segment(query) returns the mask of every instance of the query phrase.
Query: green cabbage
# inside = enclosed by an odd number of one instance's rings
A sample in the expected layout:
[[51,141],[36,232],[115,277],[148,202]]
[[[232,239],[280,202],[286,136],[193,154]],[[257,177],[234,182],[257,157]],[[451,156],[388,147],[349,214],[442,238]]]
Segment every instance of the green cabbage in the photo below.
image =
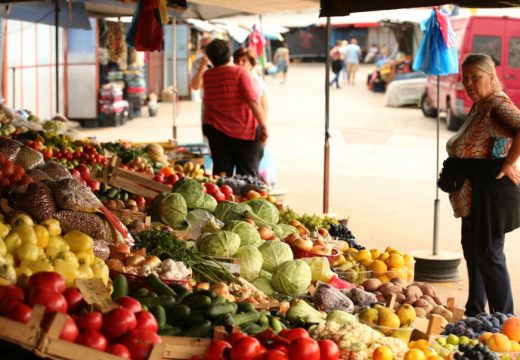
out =
[[311,269],[304,260],[293,260],[291,261],[287,261],[280,265],[273,274],[272,283],[273,287],[276,291],[286,295],[297,296],[305,294],[311,282],[312,278]]
[[255,246],[251,245],[246,245],[239,248],[236,255],[240,260],[240,275],[247,280],[251,280],[257,277],[262,268],[263,260],[262,254],[260,252]]
[[220,257],[233,257],[237,252],[240,246],[240,237],[236,234],[229,231],[225,231],[221,230],[211,234],[204,236],[197,241],[197,246],[199,250],[203,253],[211,256]]
[[190,178],[183,178],[175,183],[171,191],[182,195],[186,201],[187,206],[191,209],[203,207],[204,200],[204,196],[203,187],[198,181]]
[[270,224],[277,224],[279,220],[279,212],[275,205],[268,201],[262,198],[257,198],[248,201],[247,203],[251,208],[254,213],[259,217],[265,221]]
[[284,239],[291,234],[296,233],[297,235],[298,231],[295,227],[287,224],[278,224],[278,226],[280,229],[282,233],[280,239],[282,240]]
[[245,221],[234,220],[229,222],[225,225],[224,230],[228,230],[233,232],[239,235],[241,240],[241,246],[248,245],[253,245],[257,247],[261,245],[262,241],[259,233],[256,228],[252,225]]
[[270,296],[274,293],[274,290],[272,286],[271,281],[270,279],[262,276],[260,276],[251,281],[251,284],[264,293],[265,295]]
[[285,262],[293,259],[293,254],[291,249],[289,245],[283,242],[274,240],[276,241],[267,241],[262,244],[259,249],[262,254],[264,262],[263,265],[263,269],[269,272],[274,272],[279,265]]
[[272,279],[272,275],[271,273],[267,271],[262,269],[259,274],[259,276],[269,278],[267,279]]
[[220,220],[226,223],[233,220],[244,220],[244,212],[247,210],[251,210],[250,206],[245,203],[236,203],[228,201],[221,201],[217,206],[214,211],[214,215]]
[[156,206],[156,212],[160,220],[161,221],[166,224],[173,228],[179,228],[184,225],[187,213],[187,205],[185,200],[181,194],[172,193],[160,197],[156,202],[154,206]]
[[201,208],[209,211],[212,212],[214,211],[217,205],[217,203],[216,199],[212,196],[208,194],[204,194],[203,197],[203,201],[201,207]]

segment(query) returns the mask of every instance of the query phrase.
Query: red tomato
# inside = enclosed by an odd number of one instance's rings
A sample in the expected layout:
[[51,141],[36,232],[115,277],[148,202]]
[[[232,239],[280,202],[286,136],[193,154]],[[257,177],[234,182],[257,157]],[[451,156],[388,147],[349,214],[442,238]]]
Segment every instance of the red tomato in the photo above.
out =
[[164,183],[165,177],[163,175],[159,174],[154,176],[153,180],[160,183]]
[[126,346],[123,345],[118,343],[114,343],[116,344],[112,344],[106,348],[105,352],[109,353],[122,357],[126,359],[130,359],[131,357],[130,353]]
[[79,330],[77,325],[76,323],[70,315],[67,315],[67,319],[63,328],[60,334],[59,338],[63,340],[73,342],[77,339],[79,334]]
[[219,189],[212,194],[213,196],[217,201],[217,202],[221,202],[227,199],[226,198],[226,197]]
[[77,288],[73,287],[69,287],[63,292],[63,296],[64,296],[67,302],[68,308],[69,313],[73,313],[77,311],[83,303],[83,297],[81,293]]
[[324,340],[319,340],[318,343],[320,350],[321,357],[320,360],[339,360],[340,356],[340,351],[338,345],[333,341],[329,339],[322,339]]
[[115,309],[104,315],[103,319],[103,323],[102,332],[105,336],[111,339],[117,338],[123,335],[129,331],[135,329],[137,322],[134,313],[128,309],[123,307]]
[[18,299],[12,298],[6,298],[4,299],[0,299],[0,315],[4,315],[4,316],[9,313],[11,308],[16,305],[23,302]]
[[13,300],[17,302],[10,304],[12,305],[8,308],[7,317],[13,320],[27,324],[31,316],[32,310],[30,307],[24,304],[18,300]]
[[89,179],[90,179],[91,173],[90,175],[90,170],[86,165],[82,164],[80,164],[74,169],[78,170],[81,175],[82,179],[86,180]]
[[139,209],[144,208],[146,204],[146,202],[145,198],[141,196],[137,196],[135,200]]
[[176,174],[172,174],[165,178],[165,183],[170,185],[174,185],[179,179],[179,178]]
[[233,194],[233,189],[228,185],[222,185],[220,186],[220,190],[225,196],[226,194],[226,197]]
[[136,320],[137,322],[136,329],[145,330],[151,331],[157,333],[159,327],[156,319],[153,314],[148,311],[144,310],[142,310],[136,313],[135,314]]
[[88,313],[78,318],[77,323],[79,327],[82,331],[87,331],[89,330],[94,331],[98,331],[102,328],[103,322],[103,316],[100,312],[96,311],[95,311]]
[[69,170],[70,173],[72,177],[73,177],[79,180],[81,179],[81,175],[79,171],[75,169],[73,169]]
[[24,293],[22,289],[16,286],[11,285],[7,285],[5,286],[0,286],[0,299],[12,298],[17,299],[23,301],[25,297]]
[[46,289],[61,293],[65,291],[66,287],[65,280],[60,274],[56,272],[39,272],[30,276],[27,283],[28,290],[32,290],[36,288],[42,287]]
[[150,331],[144,330],[132,330],[125,335],[122,340],[121,343],[127,347],[131,355],[132,360],[147,360],[150,353],[152,349],[154,343],[160,343],[161,341],[160,337],[155,333]]
[[142,307],[138,300],[134,298],[127,296],[118,297],[115,301],[120,305],[125,308],[129,309],[134,314],[142,310]]
[[256,338],[248,336],[238,341],[233,347],[231,351],[231,355],[230,360],[250,360],[255,359],[258,354],[260,353],[263,348],[260,342]]
[[285,329],[281,331],[278,335],[287,339],[292,342],[293,340],[304,337],[309,338],[311,338],[310,337],[307,331],[303,328],[295,328],[293,329]]
[[270,350],[261,355],[261,360],[289,360],[288,356],[284,352],[277,350]]
[[293,359],[297,359],[299,358],[309,360],[320,360],[320,348],[318,344],[314,339],[307,337],[300,337],[292,341],[289,347],[289,358]]
[[66,299],[61,293],[43,288],[37,288],[31,292],[28,302],[30,306],[34,306],[36,304],[41,304],[46,306],[46,313],[55,312],[67,313],[68,308]]
[[228,342],[233,346],[240,340],[246,337],[247,337],[247,335],[241,332],[235,332],[231,334]]
[[228,201],[235,202],[236,198],[234,194],[229,194],[231,195],[226,195],[226,200]]
[[205,183],[204,185],[207,191],[207,193],[212,195],[216,193],[214,192],[220,192],[220,190],[218,186],[216,184],[212,183]]
[[225,341],[221,340],[217,340],[212,342],[205,352],[204,355],[203,359],[206,360],[225,360],[231,348],[231,344]]
[[276,350],[281,352],[285,354],[286,355],[288,355],[289,351],[286,345],[280,344],[275,343],[269,346],[270,351],[271,350]]
[[77,338],[75,342],[82,345],[101,351],[105,351],[107,344],[107,339],[100,333],[96,331],[87,331],[80,334]]

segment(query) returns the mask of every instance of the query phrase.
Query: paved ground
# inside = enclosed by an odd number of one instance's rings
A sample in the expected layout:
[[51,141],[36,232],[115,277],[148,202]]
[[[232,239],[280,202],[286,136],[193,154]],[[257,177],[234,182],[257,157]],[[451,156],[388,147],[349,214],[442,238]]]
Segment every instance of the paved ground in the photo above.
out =
[[[423,117],[418,108],[388,108],[383,106],[383,95],[369,92],[364,83],[369,66],[361,67],[356,86],[345,85],[340,89],[331,89],[330,124],[331,139],[330,196],[330,212],[341,218],[349,217],[349,228],[365,247],[383,249],[389,245],[406,252],[431,249],[433,240],[433,207],[435,195],[435,163],[436,125],[434,120]],[[266,79],[270,95],[270,112],[271,136],[269,145],[276,160],[278,175],[277,189],[288,191],[287,201],[297,212],[322,213],[325,104],[324,64],[295,64],[289,70],[288,79],[285,85],[270,77]],[[143,117],[117,128],[84,129],[80,132],[85,136],[95,136],[102,141],[121,139],[142,142],[166,141],[172,134],[172,105],[161,104],[158,117],[148,118],[143,110]],[[439,250],[461,252],[459,221],[453,217],[447,195],[440,192]],[[179,106],[177,125],[179,142],[197,142],[201,141],[199,104],[189,101],[182,101]],[[520,259],[514,255],[520,251],[520,230],[507,236],[506,249],[517,307],[520,307]],[[459,305],[464,303],[467,290],[465,267],[463,263],[459,268],[464,280],[458,282],[435,285],[442,297],[455,296]],[[445,143],[452,134],[441,124],[440,138],[441,150],[441,162],[446,156]]]

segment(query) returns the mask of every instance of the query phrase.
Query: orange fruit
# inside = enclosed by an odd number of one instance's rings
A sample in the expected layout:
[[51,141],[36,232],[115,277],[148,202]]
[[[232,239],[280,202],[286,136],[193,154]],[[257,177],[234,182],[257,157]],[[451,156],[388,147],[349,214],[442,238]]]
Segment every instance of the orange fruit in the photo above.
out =
[[424,339],[420,339],[409,343],[409,348],[422,348],[426,347],[426,349],[429,345],[429,343],[428,341]]
[[385,252],[381,253],[381,254],[378,259],[384,261],[385,261],[389,258],[390,254],[388,252]]
[[371,249],[370,252],[373,260],[374,259],[378,259],[381,253],[378,249]]
[[427,360],[444,360],[444,358],[438,355],[432,355],[428,357]]
[[519,341],[520,341],[520,317],[511,317],[509,318],[503,323],[502,328],[502,333],[506,335],[510,340]]
[[372,259],[371,254],[368,250],[364,249],[359,251],[355,254],[355,260],[361,263],[363,260]]
[[369,269],[376,273],[383,273],[387,271],[387,267],[385,263],[383,261],[379,260],[374,260]]
[[403,267],[404,263],[404,260],[402,255],[401,254],[391,253],[386,261],[385,261],[388,267],[395,268],[399,268]]
[[394,358],[391,350],[388,346],[380,345],[373,353],[373,359],[376,360],[391,360]]
[[486,341],[486,346],[488,346],[491,351],[498,352],[509,352],[511,347],[511,343],[508,337],[505,335],[501,333],[493,333]]
[[425,355],[421,350],[414,348],[412,349],[411,349],[405,353],[404,360],[426,360],[426,356]]

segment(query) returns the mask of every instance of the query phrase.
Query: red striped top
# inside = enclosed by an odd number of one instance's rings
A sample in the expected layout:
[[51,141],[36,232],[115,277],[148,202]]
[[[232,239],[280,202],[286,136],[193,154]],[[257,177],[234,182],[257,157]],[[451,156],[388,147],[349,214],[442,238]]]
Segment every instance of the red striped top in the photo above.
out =
[[232,65],[225,65],[209,69],[203,74],[203,88],[204,92],[203,99],[203,123],[209,125],[231,137],[246,140],[254,140],[258,123],[247,103],[258,98],[257,92],[254,89],[250,75],[245,69],[239,66]]

